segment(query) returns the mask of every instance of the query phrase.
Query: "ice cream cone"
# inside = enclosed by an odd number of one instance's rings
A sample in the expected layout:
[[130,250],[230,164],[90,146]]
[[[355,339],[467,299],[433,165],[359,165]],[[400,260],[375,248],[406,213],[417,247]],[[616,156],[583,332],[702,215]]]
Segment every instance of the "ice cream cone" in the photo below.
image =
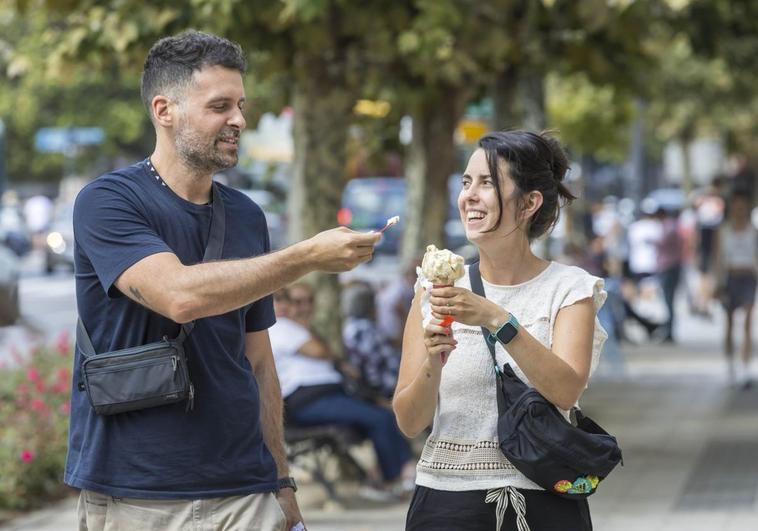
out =
[[[443,318],[441,324],[440,322],[440,326],[446,328],[452,325],[452,324],[455,320],[453,316],[449,315],[448,315]],[[433,288],[441,288],[453,286],[449,284],[433,284]]]

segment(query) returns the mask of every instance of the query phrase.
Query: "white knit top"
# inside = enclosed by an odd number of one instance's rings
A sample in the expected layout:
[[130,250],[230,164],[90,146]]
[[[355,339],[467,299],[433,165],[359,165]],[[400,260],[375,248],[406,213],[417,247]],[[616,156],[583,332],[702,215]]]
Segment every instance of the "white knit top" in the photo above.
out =
[[[417,484],[438,490],[455,491],[492,489],[509,486],[526,489],[541,489],[513,467],[499,450],[497,434],[497,410],[495,376],[491,356],[479,327],[463,325],[456,322],[451,327],[458,344],[443,368],[432,432],[426,442],[417,467]],[[486,297],[515,315],[522,327],[546,346],[551,346],[553,328],[558,310],[583,299],[592,298],[597,313],[606,298],[602,280],[577,267],[551,262],[543,272],[526,282],[509,286],[494,285],[483,279]],[[591,374],[596,367],[601,349],[607,335],[596,318],[592,354]],[[509,363],[520,378],[528,384],[528,379],[499,342],[495,351],[498,364]],[[430,311],[428,301],[430,284],[420,275],[417,285],[425,288],[421,301],[424,322],[428,322]],[[466,266],[466,273],[454,286],[470,289],[469,271]]]

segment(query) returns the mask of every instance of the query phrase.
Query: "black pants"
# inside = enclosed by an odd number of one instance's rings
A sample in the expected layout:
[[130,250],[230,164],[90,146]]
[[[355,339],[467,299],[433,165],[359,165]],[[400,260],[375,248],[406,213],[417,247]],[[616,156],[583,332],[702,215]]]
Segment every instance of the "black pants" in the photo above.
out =
[[[417,486],[412,499],[406,521],[406,531],[495,531],[496,521],[495,503],[485,503],[486,490],[466,491],[443,491]],[[518,489],[525,499],[527,522],[531,531],[592,531],[592,526],[587,500],[572,500],[561,498],[545,491]],[[499,531],[517,531],[515,509],[509,504],[502,527]]]

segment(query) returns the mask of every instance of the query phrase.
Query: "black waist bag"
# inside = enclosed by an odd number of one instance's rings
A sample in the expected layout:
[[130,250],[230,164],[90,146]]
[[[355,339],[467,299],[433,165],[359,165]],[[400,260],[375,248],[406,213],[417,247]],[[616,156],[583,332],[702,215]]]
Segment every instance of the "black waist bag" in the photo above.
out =
[[[498,412],[498,436],[500,448],[505,457],[526,477],[547,491],[559,496],[571,499],[584,498],[596,492],[598,485],[622,461],[622,453],[615,439],[577,408],[571,411],[576,417],[576,426],[568,421],[559,410],[536,390],[531,388],[517,377],[510,366],[506,363],[501,370],[496,360],[494,347],[486,339],[488,331],[483,328],[484,336],[492,357],[495,369]],[[471,290],[484,297],[484,292],[477,264],[470,266]]]
[[[129,348],[97,354],[80,318],[77,328],[77,346],[83,358],[81,366],[83,381],[78,388],[86,391],[91,404],[97,414],[110,415],[187,401],[187,411],[193,408],[195,395],[189,372],[184,343],[194,327],[194,322],[183,324],[177,337],[173,339],[164,338],[160,341]],[[221,259],[225,234],[225,218],[224,205],[215,182],[212,187],[213,196],[211,226],[203,261]]]
[[[183,341],[191,330],[190,326],[184,325],[178,337],[172,341],[166,338],[160,341],[133,348],[124,349],[87,357],[82,364],[83,383],[92,406],[97,414],[108,415],[187,401],[187,410],[192,409],[194,402],[194,388],[190,380]],[[82,345],[83,324],[79,321],[82,331],[77,330],[78,344]]]
[[587,497],[595,492],[599,484],[623,458],[616,440],[577,408],[573,412],[576,416],[576,426],[569,422],[557,408],[534,389],[530,388],[517,377],[509,365],[505,364],[502,371],[498,371],[498,434],[500,449],[508,459],[521,473],[544,489],[562,497],[571,498]]

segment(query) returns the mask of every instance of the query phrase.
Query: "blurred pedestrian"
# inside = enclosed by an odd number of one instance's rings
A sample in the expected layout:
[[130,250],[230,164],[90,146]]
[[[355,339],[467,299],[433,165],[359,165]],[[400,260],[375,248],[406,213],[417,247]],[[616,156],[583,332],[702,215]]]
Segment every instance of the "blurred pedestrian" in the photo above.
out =
[[[282,399],[267,330],[275,321],[271,292],[312,271],[342,272],[370,259],[379,236],[337,228],[272,253],[263,211],[242,193],[212,181],[214,172],[237,165],[239,137],[245,127],[243,74],[246,70],[245,55],[237,43],[193,30],[155,42],[145,61],[141,88],[142,98],[156,131],[156,148],[146,160],[106,174],[81,189],[74,207],[76,285],[78,313],[96,353],[103,354],[154,343],[166,337],[181,340],[186,353],[193,400],[106,416],[96,413],[80,386],[82,381],[82,344],[79,340],[74,363],[68,454],[64,477],[66,484],[80,489],[79,524],[81,530],[126,529],[154,530],[225,526],[237,529],[289,529],[301,520],[283,444]],[[220,258],[203,263],[206,247],[215,248]],[[190,334],[179,323],[195,323]]]
[[403,331],[407,315],[411,305],[414,294],[414,286],[416,279],[416,267],[420,265],[421,260],[414,260],[402,270],[402,274],[391,280],[379,290],[376,296],[377,311],[376,316],[377,325],[382,334],[389,339],[398,352],[401,347]]
[[349,363],[359,370],[361,386],[374,395],[385,405],[389,406],[396,385],[400,361],[400,351],[394,347],[392,343],[379,329],[377,323],[375,297],[372,287],[368,283],[360,282],[347,287],[345,293],[345,316],[342,333],[344,347]]
[[[406,519],[406,530],[446,530],[489,531],[503,529],[555,529],[588,530],[592,527],[587,500],[568,500],[541,489],[516,469],[501,452],[497,443],[498,407],[496,401],[496,376],[487,341],[495,345],[498,366],[508,362],[516,374],[566,414],[577,403],[597,362],[606,335],[595,316],[605,298],[602,281],[581,269],[541,259],[531,252],[530,243],[550,230],[558,217],[560,203],[574,198],[562,182],[568,169],[567,156],[556,140],[547,135],[521,131],[486,133],[468,162],[458,200],[459,214],[468,238],[479,250],[481,275],[487,299],[472,293],[468,267],[454,287],[435,288],[422,276],[406,325],[399,381],[393,404],[400,427],[409,436],[415,436],[431,424],[432,429],[417,467],[417,488]],[[456,319],[450,329],[439,326],[446,315]],[[486,339],[481,327],[490,331]],[[429,303],[431,312],[422,311]]]
[[312,323],[315,312],[315,289],[312,284],[303,281],[294,283],[288,287],[288,292],[292,306],[291,313],[291,319],[303,326],[307,328],[313,333],[316,333],[312,328]]
[[413,474],[409,444],[399,431],[392,413],[384,408],[357,397],[351,396],[345,390],[343,376],[334,366],[339,357],[331,351],[325,342],[310,333],[308,328],[293,319],[296,312],[289,289],[281,289],[275,293],[274,299],[277,322],[270,329],[271,344],[285,402],[287,423],[297,426],[317,426],[333,424],[351,426],[367,436],[373,443],[383,483],[377,486],[389,494],[402,489],[404,474]]
[[713,296],[714,288],[713,269],[715,256],[714,251],[714,243],[717,231],[724,218],[725,203],[719,191],[719,187],[725,177],[721,176],[716,176],[708,187],[695,197],[693,204],[696,218],[697,242],[697,263],[698,275],[696,296],[693,302],[694,313],[706,316],[710,315],[709,304]]
[[28,199],[24,205],[24,215],[28,229],[32,235],[34,247],[38,248],[42,247],[45,232],[48,230],[52,217],[53,209],[53,202],[47,196],[41,195],[35,195]]
[[674,342],[673,332],[675,319],[675,295],[680,282],[682,269],[684,241],[680,233],[678,211],[668,211],[660,207],[656,214],[661,226],[660,238],[656,243],[657,274],[660,284],[668,314],[667,320],[662,327],[664,334],[662,338],[663,342]]
[[[644,295],[648,295],[644,289],[655,276],[658,271],[658,245],[663,236],[663,228],[660,220],[656,215],[659,210],[659,205],[657,201],[651,198],[646,198],[641,202],[640,209],[641,217],[630,224],[627,233],[629,253],[628,270],[628,275],[623,284],[621,292],[627,317],[631,317],[644,328],[649,339],[659,330],[660,324],[640,314],[635,308],[635,302]],[[626,339],[626,334],[620,328],[620,337]]]
[[[720,227],[717,236],[717,252],[716,273],[719,283],[718,292],[727,314],[724,342],[724,351],[728,366],[728,375],[730,383],[740,383],[748,388],[752,382],[750,364],[752,356],[752,313],[756,290],[756,274],[758,270],[758,232],[751,222],[752,199],[747,192],[737,191],[731,195],[727,209],[727,222]],[[741,354],[741,364],[735,364],[733,333],[735,312],[742,309],[744,313],[744,333]]]

